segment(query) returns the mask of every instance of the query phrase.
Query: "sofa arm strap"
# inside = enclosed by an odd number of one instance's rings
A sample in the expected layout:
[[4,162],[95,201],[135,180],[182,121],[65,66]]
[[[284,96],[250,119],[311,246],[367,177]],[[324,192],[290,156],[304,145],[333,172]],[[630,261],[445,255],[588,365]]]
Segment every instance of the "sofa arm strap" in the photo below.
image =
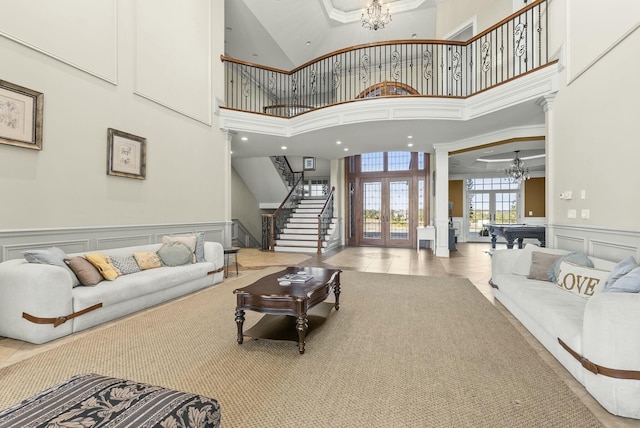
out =
[[224,266],[215,270],[211,271],[210,271],[206,274],[209,275],[217,273],[224,271]]
[[23,312],[22,317],[31,322],[38,324],[53,324],[54,328],[64,323],[68,320],[102,307],[103,305],[101,302],[92,306],[86,308],[80,311],[64,316],[54,318],[50,318],[36,317],[25,312]]
[[573,350],[558,337],[558,341],[563,348],[572,356],[581,363],[582,366],[589,371],[597,375],[599,374],[604,376],[621,379],[627,379],[640,380],[640,371],[613,369],[598,365],[581,356]]

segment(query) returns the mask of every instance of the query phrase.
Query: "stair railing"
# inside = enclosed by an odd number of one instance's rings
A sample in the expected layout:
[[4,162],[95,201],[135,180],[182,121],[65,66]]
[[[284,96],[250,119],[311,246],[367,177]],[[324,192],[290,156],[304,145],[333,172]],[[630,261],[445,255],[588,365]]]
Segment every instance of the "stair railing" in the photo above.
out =
[[260,247],[261,244],[241,222],[237,219],[232,219],[232,245],[242,247]]
[[274,251],[276,239],[278,239],[288,220],[299,204],[304,195],[304,174],[301,173],[294,185],[285,199],[273,214],[262,214],[262,249]]
[[548,40],[548,0],[535,0],[525,7],[467,41],[431,40],[390,40],[348,47],[329,53],[291,70],[284,70],[221,56],[225,66],[225,104],[222,108],[288,118],[297,116],[324,107],[376,97],[391,97],[396,96],[465,98],[484,91],[550,64]]
[[296,182],[299,178],[302,172],[294,172],[291,167],[286,156],[279,155],[275,156],[270,157],[274,165],[278,171],[283,181],[287,187],[292,187]]
[[322,246],[325,236],[327,232],[331,225],[333,217],[333,209],[334,195],[335,187],[333,186],[318,217],[318,230],[317,253],[321,255]]

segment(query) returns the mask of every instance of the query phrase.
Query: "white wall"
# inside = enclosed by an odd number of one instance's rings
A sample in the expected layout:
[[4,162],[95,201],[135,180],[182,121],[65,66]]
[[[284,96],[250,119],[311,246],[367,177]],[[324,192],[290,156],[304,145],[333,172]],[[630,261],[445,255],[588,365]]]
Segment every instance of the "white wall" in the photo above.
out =
[[[63,7],[41,7],[43,2],[0,0],[0,79],[44,93],[44,130],[43,151],[38,151],[0,144],[0,188],[2,204],[0,211],[0,230],[44,228],[228,221],[230,174],[228,146],[211,113],[212,97],[223,98],[223,68],[217,57],[224,49],[224,2],[205,0],[155,2],[151,0],[136,1],[96,0],[89,8],[85,0],[66,0]],[[107,176],[106,171],[107,132],[109,127],[147,138],[147,180]],[[69,26],[80,22],[76,32]]]
[[481,32],[499,22],[506,17],[513,13],[513,4],[512,0],[456,0],[454,1],[448,1],[438,4],[437,8],[436,29],[436,39],[443,39],[454,30],[459,29],[460,26],[474,19],[477,21],[477,33]]
[[232,218],[237,218],[251,233],[257,240],[261,239],[262,218],[258,200],[254,196],[251,191],[236,170],[232,168]]
[[[568,69],[562,74],[560,91],[551,106],[549,137],[549,194],[552,199],[549,219],[551,223],[596,227],[609,227],[640,231],[639,217],[640,201],[636,196],[639,180],[637,162],[640,157],[640,145],[638,139],[638,100],[640,96],[640,88],[637,84],[637,71],[640,67],[640,30],[636,30],[618,44],[613,44],[594,54],[600,58],[568,85]],[[585,15],[582,7],[574,14],[574,7],[578,2],[570,1],[568,10],[569,22],[582,27],[589,23],[575,20],[589,20],[596,33],[601,21],[599,7],[593,7],[589,16]],[[573,191],[573,200],[560,200],[558,194],[568,190]],[[569,208],[577,210],[578,219],[571,219],[567,216]],[[580,219],[583,208],[590,210],[590,219]],[[563,28],[556,28],[558,38],[563,34],[573,37]],[[616,9],[620,18],[631,10],[623,8]],[[576,46],[576,41],[572,38],[568,48],[585,50]],[[569,58],[580,58],[580,54],[568,52]],[[580,190],[586,190],[586,199],[580,199]],[[640,12],[635,17],[636,23],[640,22]],[[584,65],[586,59],[578,61]],[[628,16],[623,21],[628,22]]]

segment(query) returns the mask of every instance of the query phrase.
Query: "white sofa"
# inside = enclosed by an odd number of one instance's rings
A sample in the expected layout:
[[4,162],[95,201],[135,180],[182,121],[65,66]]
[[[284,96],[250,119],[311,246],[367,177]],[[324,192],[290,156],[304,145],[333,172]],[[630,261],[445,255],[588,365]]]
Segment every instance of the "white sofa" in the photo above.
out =
[[[492,257],[492,276],[491,281],[495,298],[503,304],[587,390],[603,407],[613,414],[627,417],[640,419],[640,345],[640,293],[603,292],[599,289],[589,298],[579,296],[563,289],[553,282],[529,279],[527,274],[530,270],[533,251],[556,254],[568,254],[564,250],[540,248],[534,245],[528,245],[523,249],[496,250]],[[610,271],[617,265],[613,262],[591,257],[595,269]],[[636,379],[612,377],[601,373],[607,369],[625,372],[622,377],[636,376]],[[559,338],[574,352],[575,356],[562,346]]]
[[[114,281],[103,280],[94,286],[74,286],[74,275],[64,267],[47,264],[30,263],[23,259],[14,259],[0,263],[0,335],[37,344],[44,343],[109,321],[218,283],[223,280],[224,254],[222,244],[215,242],[204,242],[204,261],[182,266],[169,267],[165,266],[117,277]],[[98,251],[105,256],[129,256],[136,252],[153,252],[158,250],[162,244],[147,245]],[[77,316],[72,315],[98,304],[103,306]],[[56,324],[36,322],[48,318],[60,319]],[[35,322],[26,318],[36,318]],[[79,253],[68,256],[83,255]]]

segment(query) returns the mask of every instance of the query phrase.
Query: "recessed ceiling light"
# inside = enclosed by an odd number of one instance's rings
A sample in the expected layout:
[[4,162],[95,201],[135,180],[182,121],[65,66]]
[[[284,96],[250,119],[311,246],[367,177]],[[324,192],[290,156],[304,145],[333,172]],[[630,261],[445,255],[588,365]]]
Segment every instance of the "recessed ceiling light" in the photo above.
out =
[[258,54],[254,53],[251,55],[254,57],[258,57]]
[[344,148],[345,153],[346,151],[350,151],[349,150],[348,148]]
[[225,27],[226,30],[231,31],[232,31],[232,27]]
[[413,33],[411,37],[413,38],[411,39],[416,39],[417,38],[417,34],[415,33]]
[[283,150],[286,150],[287,148],[287,146],[281,146],[282,151]]
[[413,143],[408,143],[408,147],[413,147]]
[[412,135],[408,135],[407,137],[408,139],[412,139],[414,137]]
[[338,145],[342,144],[342,142],[340,141],[336,141],[337,146]]
[[307,41],[306,44],[308,46],[312,43],[309,41]]
[[248,139],[245,135],[245,137],[242,137],[241,140],[244,141],[248,141]]
[[230,154],[233,154],[233,151],[230,151]]

